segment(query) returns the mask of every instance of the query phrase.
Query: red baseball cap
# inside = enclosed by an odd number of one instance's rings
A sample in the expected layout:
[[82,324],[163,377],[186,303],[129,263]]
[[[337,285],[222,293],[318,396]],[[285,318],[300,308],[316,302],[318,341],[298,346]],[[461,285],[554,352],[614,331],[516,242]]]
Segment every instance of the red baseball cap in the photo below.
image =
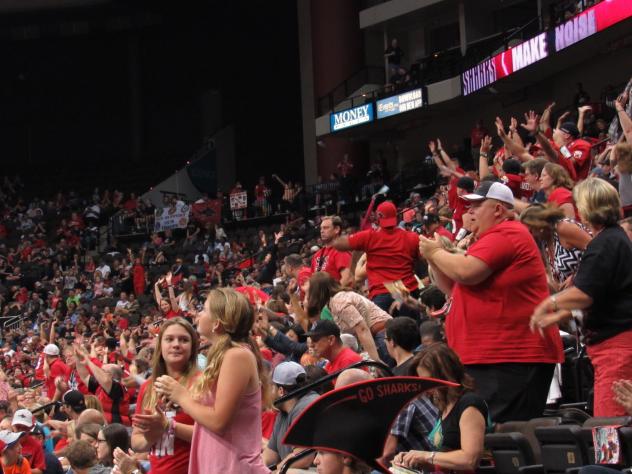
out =
[[389,201],[385,201],[377,207],[377,212],[378,220],[380,227],[394,227],[398,224],[397,217],[397,208],[393,203]]

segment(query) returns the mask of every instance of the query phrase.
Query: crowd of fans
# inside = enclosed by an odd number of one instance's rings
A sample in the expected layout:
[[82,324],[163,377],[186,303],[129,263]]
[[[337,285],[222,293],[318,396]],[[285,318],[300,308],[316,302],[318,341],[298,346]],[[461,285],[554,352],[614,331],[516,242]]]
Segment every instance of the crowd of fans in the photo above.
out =
[[[51,200],[25,198],[28,191],[18,178],[5,178],[0,189],[0,294],[2,330],[0,386],[0,444],[3,472],[256,473],[279,469],[302,448],[283,443],[296,420],[322,393],[379,375],[381,371],[348,368],[370,358],[394,374],[429,377],[455,382],[413,400],[394,420],[382,454],[382,463],[414,468],[473,471],[482,457],[484,435],[500,423],[541,417],[546,407],[564,401],[555,372],[564,360],[562,338],[571,335],[586,348],[594,370],[594,416],[619,416],[632,412],[632,242],[632,120],[631,81],[616,99],[603,106],[590,102],[584,90],[575,113],[562,112],[553,127],[554,106],[525,113],[523,120],[489,120],[494,138],[480,122],[472,132],[477,169],[466,171],[437,138],[430,141],[428,149],[443,179],[431,197],[414,193],[398,204],[373,190],[370,205],[359,223],[334,215],[301,218],[248,235],[228,236],[222,226],[192,222],[187,229],[152,233],[142,242],[101,244],[97,230],[107,216],[119,211],[144,220],[152,210],[135,195],[95,191],[91,197],[60,193]],[[336,473],[367,472],[364,461],[323,449],[294,463],[292,468]],[[353,166],[345,156],[338,167],[344,183],[370,184],[353,175]],[[272,212],[263,178],[256,191],[258,208],[264,218]],[[284,189],[283,206],[291,207],[301,188],[274,176]],[[331,373],[333,380],[293,393]]]

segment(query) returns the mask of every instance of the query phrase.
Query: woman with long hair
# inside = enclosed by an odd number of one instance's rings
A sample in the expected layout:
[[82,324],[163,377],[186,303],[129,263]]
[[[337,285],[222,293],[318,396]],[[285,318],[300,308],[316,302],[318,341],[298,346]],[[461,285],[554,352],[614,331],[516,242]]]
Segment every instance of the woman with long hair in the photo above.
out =
[[256,474],[269,472],[262,462],[261,451],[261,427],[262,394],[268,395],[265,372],[257,344],[251,339],[251,332],[254,322],[254,310],[244,295],[228,288],[221,288],[210,291],[204,309],[198,320],[198,332],[212,344],[207,354],[207,365],[190,392],[169,375],[158,376],[154,384],[157,392],[180,406],[195,422],[189,467],[189,472],[198,474],[207,473],[231,473]]
[[573,195],[572,191],[574,183],[566,170],[560,165],[553,163],[547,163],[542,170],[540,177],[540,183],[541,189],[545,194],[547,199],[547,203],[551,203],[558,206],[564,213],[565,217],[573,219],[579,219],[573,199]]
[[397,454],[394,459],[394,463],[413,468],[422,466],[430,472],[443,471],[475,471],[484,448],[484,439],[488,417],[488,408],[486,402],[474,392],[473,380],[465,371],[464,367],[456,353],[443,343],[435,343],[416,355],[410,366],[410,376],[429,377],[455,382],[460,385],[433,389],[429,394],[433,403],[439,410],[440,416],[429,436],[429,441],[434,447],[433,451],[410,451]]
[[[119,448],[125,452],[128,452],[130,448],[130,438],[127,429],[124,425],[117,423],[114,423],[107,425],[100,430],[97,437],[97,456],[99,464],[108,468],[114,467],[114,461],[113,454],[115,449]],[[102,473],[106,471],[101,469],[98,471]]]
[[392,361],[385,346],[385,325],[392,317],[371,301],[358,293],[346,290],[326,272],[316,272],[310,277],[307,295],[307,308],[309,317],[312,318],[320,315],[323,308],[328,307],[334,321],[341,331],[354,334],[364,349],[373,360]]
[[549,284],[556,292],[570,285],[572,278],[577,270],[583,252],[593,237],[582,224],[566,217],[563,210],[555,206],[550,205],[535,204],[524,210],[520,217],[521,222],[526,225],[538,243],[540,247],[549,279]]
[[188,472],[188,464],[194,420],[177,406],[165,405],[156,391],[155,382],[158,377],[166,375],[174,379],[187,390],[191,389],[199,373],[197,361],[198,337],[192,325],[180,316],[163,322],[152,361],[152,376],[141,386],[137,402],[137,412],[133,417],[132,446],[135,451],[148,452],[153,474],[184,474]]

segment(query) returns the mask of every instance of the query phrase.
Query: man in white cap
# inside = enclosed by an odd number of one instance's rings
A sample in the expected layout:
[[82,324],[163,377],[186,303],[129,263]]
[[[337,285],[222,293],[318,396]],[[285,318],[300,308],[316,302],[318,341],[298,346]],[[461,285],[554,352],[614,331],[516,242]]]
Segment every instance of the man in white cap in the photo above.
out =
[[71,371],[69,367],[61,360],[59,347],[55,344],[49,344],[44,347],[43,354],[45,359],[44,364],[44,372],[45,378],[44,387],[46,391],[46,396],[52,401],[58,401],[62,394],[57,392],[55,382],[58,377],[62,378],[64,382],[67,382]]
[[[263,459],[266,465],[277,463],[279,469],[290,456],[302,449],[295,449],[282,443],[285,434],[296,417],[319,396],[316,392],[310,391],[300,396],[287,400],[277,406],[280,411],[275,421],[272,434],[266,448],[264,448]],[[305,369],[299,364],[295,362],[282,362],[274,369],[272,381],[276,388],[276,394],[278,398],[282,397],[306,384],[307,378]],[[309,456],[298,461],[291,466],[294,468],[307,468],[311,463],[313,456]]]
[[21,449],[19,441],[23,434],[24,433],[17,433],[6,430],[0,430],[0,450],[1,458],[0,462],[2,472],[23,473],[32,472],[29,463],[21,454]]
[[474,192],[463,196],[471,205],[469,212],[476,241],[469,247],[466,254],[454,254],[445,250],[440,241],[420,236],[420,251],[433,269],[438,288],[452,297],[452,305],[445,327],[448,343],[460,357],[468,372],[475,380],[478,393],[487,401],[493,421],[526,420],[542,415],[555,364],[563,360],[561,341],[557,327],[550,327],[542,336],[529,330],[530,317],[537,305],[549,295],[546,273],[540,253],[534,239],[523,224],[514,220],[514,197],[509,187],[499,182],[483,181]]
[[15,433],[21,433],[20,443],[22,456],[29,462],[32,474],[42,474],[46,468],[43,446],[36,438],[32,436],[31,432],[35,424],[33,415],[28,409],[20,409],[15,412],[12,422],[12,428]]

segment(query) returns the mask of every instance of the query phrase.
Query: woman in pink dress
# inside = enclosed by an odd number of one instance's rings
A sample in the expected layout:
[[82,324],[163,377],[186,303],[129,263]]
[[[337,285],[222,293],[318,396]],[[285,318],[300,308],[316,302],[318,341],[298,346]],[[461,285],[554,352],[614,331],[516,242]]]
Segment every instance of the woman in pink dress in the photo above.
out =
[[257,345],[251,339],[250,334],[254,321],[254,311],[246,297],[227,287],[210,291],[203,312],[198,321],[198,332],[212,343],[207,356],[207,365],[202,375],[198,380],[191,393],[174,379],[166,375],[158,378],[155,383],[156,391],[178,405],[195,421],[189,468],[191,474],[207,474],[226,473],[255,474],[270,473],[261,460],[261,418],[262,396],[268,390],[262,390],[265,374]]

